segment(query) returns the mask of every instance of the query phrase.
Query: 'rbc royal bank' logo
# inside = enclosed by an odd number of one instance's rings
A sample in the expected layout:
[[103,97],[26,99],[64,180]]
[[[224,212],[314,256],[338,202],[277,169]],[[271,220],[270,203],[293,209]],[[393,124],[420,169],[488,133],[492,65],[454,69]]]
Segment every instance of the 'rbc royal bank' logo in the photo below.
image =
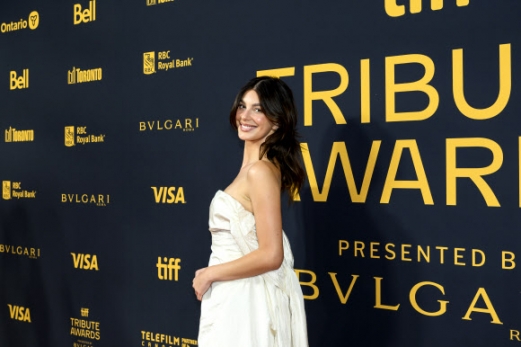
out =
[[81,4],[74,4],[74,25],[76,25],[84,23],[92,22],[96,20],[96,0],[92,0],[90,1],[89,2],[89,7],[85,9],[83,9]]
[[83,144],[81,145],[96,143],[104,143],[106,135],[105,134],[93,135],[89,135],[87,131],[87,126],[66,126],[64,133],[64,143],[66,147],[72,147],[78,144]]
[[10,200],[11,198],[11,182],[9,181],[3,181],[2,184],[2,196],[4,200]]
[[36,198],[36,191],[34,190],[30,191],[22,189],[22,183],[20,182],[2,181],[2,198],[5,200],[11,200],[12,198],[19,199],[32,199]]
[[156,72],[155,67],[155,53],[153,50],[152,52],[148,52],[144,53],[143,60],[143,73],[147,75],[148,75],[152,74]]
[[170,258],[164,257],[162,262],[162,257],[158,257],[158,261],[156,265],[158,272],[158,279],[163,280],[178,281],[178,273],[181,268],[180,264],[181,260],[180,258]]
[[[388,15],[392,17],[397,17],[405,15],[406,11],[405,9],[405,5],[398,5],[397,2],[399,0],[385,0],[385,10]],[[422,10],[422,0],[409,0],[410,14],[420,13]],[[431,8],[434,11],[443,9],[444,0],[430,0]],[[457,7],[463,7],[469,5],[470,0],[456,0]]]
[[23,69],[21,76],[18,76],[17,72],[15,71],[10,71],[10,90],[21,89],[25,89],[29,88],[29,69]]

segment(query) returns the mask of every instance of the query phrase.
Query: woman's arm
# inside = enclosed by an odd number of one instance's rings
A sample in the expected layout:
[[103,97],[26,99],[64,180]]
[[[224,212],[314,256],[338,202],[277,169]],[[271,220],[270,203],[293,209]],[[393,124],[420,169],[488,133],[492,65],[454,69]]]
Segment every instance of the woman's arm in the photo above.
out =
[[246,181],[248,194],[251,201],[255,219],[259,248],[236,260],[198,270],[193,281],[193,286],[199,301],[213,282],[231,280],[255,276],[273,270],[278,269],[281,265],[284,257],[282,235],[282,229],[280,181],[277,170],[273,164],[265,161],[259,161],[248,170]]

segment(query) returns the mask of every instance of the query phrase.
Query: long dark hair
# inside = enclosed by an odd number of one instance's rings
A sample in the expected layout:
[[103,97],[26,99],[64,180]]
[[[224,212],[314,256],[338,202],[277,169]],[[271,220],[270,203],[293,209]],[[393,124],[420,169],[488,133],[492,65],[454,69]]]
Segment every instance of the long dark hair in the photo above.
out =
[[300,145],[296,128],[297,122],[297,113],[292,91],[280,78],[263,76],[251,79],[246,85],[242,87],[236,97],[230,112],[230,122],[233,128],[237,130],[236,113],[239,105],[245,93],[253,89],[258,95],[261,107],[264,113],[271,123],[278,127],[273,133],[266,138],[265,142],[261,145],[259,159],[265,156],[281,170],[281,190],[288,192],[291,200],[300,189],[303,183],[305,174],[302,165],[302,161]]

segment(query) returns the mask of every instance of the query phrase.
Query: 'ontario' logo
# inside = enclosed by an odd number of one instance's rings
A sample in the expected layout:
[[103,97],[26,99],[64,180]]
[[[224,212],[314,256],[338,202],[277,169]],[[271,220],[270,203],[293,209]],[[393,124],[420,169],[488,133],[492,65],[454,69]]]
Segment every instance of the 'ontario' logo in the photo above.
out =
[[22,183],[20,182],[2,181],[2,197],[4,200],[19,199],[32,199],[36,198],[36,190],[30,190],[32,191],[22,189]]
[[68,81],[67,79],[68,84],[73,84],[90,82],[101,81],[102,79],[103,72],[101,67],[84,70],[82,70],[79,68],[73,67],[68,73]]
[[30,142],[34,141],[34,130],[18,130],[14,128],[10,127],[8,127],[10,128],[5,130],[5,142]]
[[139,122],[139,131],[142,132],[148,131],[177,130],[185,132],[192,132],[199,127],[199,118],[186,118],[182,119],[169,119],[162,121],[161,120],[143,121]]
[[88,144],[97,143],[104,143],[106,135],[104,134],[100,134],[96,135],[88,134],[86,126],[66,126],[64,130],[64,143],[66,147],[72,147],[78,144],[84,145]]
[[146,0],[146,1],[147,6],[151,6],[153,5],[166,3],[170,2],[174,2],[174,0]]
[[193,57],[189,57],[181,59],[172,57],[169,50],[165,51],[161,51],[157,52],[157,60],[156,57],[156,51],[146,52],[143,55],[143,73],[146,75],[150,75],[155,73],[159,71],[168,71],[170,70],[188,67],[192,67],[194,58]]
[[94,205],[96,206],[104,207],[110,204],[110,195],[106,194],[107,195],[101,194],[61,194],[61,203],[73,204]]
[[27,19],[21,19],[17,22],[3,23],[0,24],[0,33],[6,33],[21,30],[29,28],[29,29],[34,30],[39,26],[40,18],[38,11],[32,11],[29,15]]

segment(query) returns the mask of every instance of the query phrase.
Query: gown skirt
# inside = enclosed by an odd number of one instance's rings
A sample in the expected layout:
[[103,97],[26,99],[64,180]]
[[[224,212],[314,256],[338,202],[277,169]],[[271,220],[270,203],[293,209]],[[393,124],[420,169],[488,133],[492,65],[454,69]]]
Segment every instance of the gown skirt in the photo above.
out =
[[[302,291],[293,269],[293,257],[287,237],[283,233],[284,259],[280,268],[257,276],[236,280],[214,282],[202,298],[198,343],[198,347],[228,347],[232,346],[249,347],[308,347],[307,330]],[[258,248],[254,215],[245,209],[236,199],[219,189],[210,206],[209,225],[212,237],[212,252],[209,262],[209,266],[228,262],[239,258]]]

